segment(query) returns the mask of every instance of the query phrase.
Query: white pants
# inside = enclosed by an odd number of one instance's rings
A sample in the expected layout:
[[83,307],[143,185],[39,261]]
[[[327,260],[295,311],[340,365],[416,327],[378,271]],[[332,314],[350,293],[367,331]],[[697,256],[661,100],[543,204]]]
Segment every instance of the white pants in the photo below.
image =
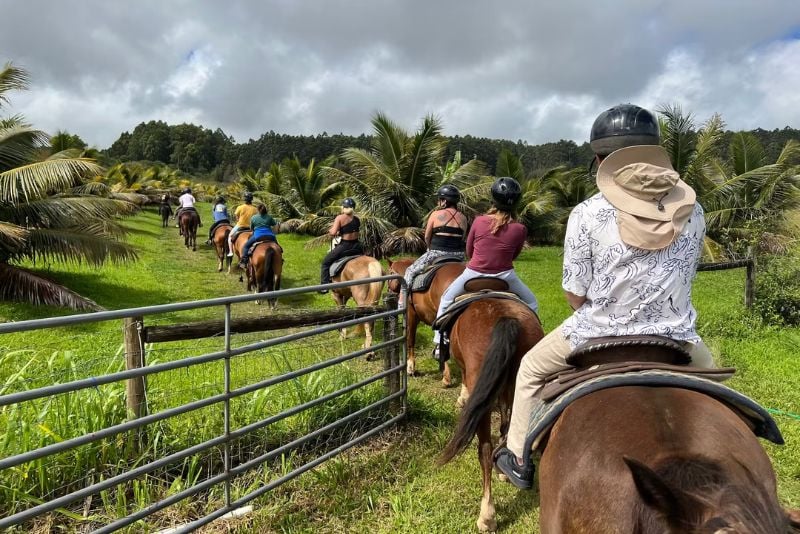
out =
[[[538,303],[536,297],[532,292],[517,276],[513,269],[497,273],[490,274],[482,273],[466,268],[463,273],[452,282],[441,298],[436,318],[440,317],[447,308],[454,302],[455,298],[465,292],[464,286],[469,280],[479,277],[489,277],[502,279],[509,285],[509,291],[517,295],[536,313],[538,313]],[[438,330],[434,330],[434,343],[440,343],[440,334]]]
[[[507,446],[517,457],[522,458],[531,414],[540,400],[534,398],[544,383],[545,378],[554,373],[572,368],[565,362],[572,349],[566,338],[562,335],[563,323],[548,334],[526,353],[522,360],[517,376]],[[692,367],[715,368],[712,354],[706,345],[701,341],[697,343],[684,343],[685,347],[689,353]]]

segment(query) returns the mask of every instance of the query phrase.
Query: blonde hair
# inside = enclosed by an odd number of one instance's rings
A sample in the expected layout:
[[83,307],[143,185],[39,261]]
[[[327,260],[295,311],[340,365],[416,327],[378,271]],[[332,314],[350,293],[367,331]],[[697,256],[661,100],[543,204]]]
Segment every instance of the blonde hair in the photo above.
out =
[[342,213],[348,215],[352,215],[355,209],[347,207],[342,207]]
[[515,220],[514,215],[510,212],[500,210],[495,207],[493,207],[488,210],[487,215],[492,216],[493,219],[491,227],[491,234],[495,234],[504,226]]

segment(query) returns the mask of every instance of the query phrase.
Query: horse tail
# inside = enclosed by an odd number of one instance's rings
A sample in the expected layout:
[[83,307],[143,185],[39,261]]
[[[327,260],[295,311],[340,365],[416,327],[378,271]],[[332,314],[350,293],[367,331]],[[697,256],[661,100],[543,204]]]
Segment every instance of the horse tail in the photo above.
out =
[[229,248],[229,236],[231,232],[232,228],[228,226],[225,230],[224,234],[223,245],[223,254],[226,255],[230,251]]
[[264,262],[262,284],[266,291],[271,291],[273,288],[273,271],[272,264],[273,258],[275,251],[271,246],[268,246],[264,256]]
[[481,420],[490,415],[499,392],[509,379],[509,371],[512,367],[511,362],[517,350],[517,341],[521,326],[519,320],[511,317],[502,317],[495,324],[492,331],[490,343],[481,368],[480,374],[466,404],[462,410],[455,433],[437,461],[439,465],[446,463],[465,450],[475,434]]
[[[383,288],[383,282],[374,282],[370,284],[368,295],[368,302],[374,304],[378,302]],[[379,261],[371,261],[368,265],[369,278],[376,278],[383,275],[383,270]]]

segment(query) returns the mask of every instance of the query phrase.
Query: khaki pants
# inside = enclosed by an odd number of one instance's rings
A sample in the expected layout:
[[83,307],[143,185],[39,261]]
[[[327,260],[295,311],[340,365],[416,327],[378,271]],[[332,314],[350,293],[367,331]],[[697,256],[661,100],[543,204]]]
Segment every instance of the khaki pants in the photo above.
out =
[[[554,373],[572,368],[564,361],[571,351],[568,341],[562,334],[563,323],[547,335],[524,355],[517,376],[515,393],[508,436],[507,446],[517,457],[522,458],[531,414],[539,400],[534,398],[548,376]],[[697,343],[685,343],[692,360],[691,364],[696,367],[709,368],[715,367],[713,356],[706,345],[701,341]]]

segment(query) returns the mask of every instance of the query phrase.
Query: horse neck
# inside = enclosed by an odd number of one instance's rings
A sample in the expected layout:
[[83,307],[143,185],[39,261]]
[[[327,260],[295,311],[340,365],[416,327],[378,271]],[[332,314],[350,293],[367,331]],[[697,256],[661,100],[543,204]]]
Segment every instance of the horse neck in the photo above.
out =
[[763,485],[763,481],[754,481],[746,468],[741,472],[748,473],[742,476],[722,466],[721,462],[702,457],[692,457],[674,456],[659,463],[656,473],[670,488],[674,500],[670,513],[652,508],[641,501],[637,510],[638,526],[637,532],[663,532],[666,522],[666,532],[673,534],[710,534],[718,532],[743,533],[757,532],[782,534],[786,532],[786,520],[782,508]]

